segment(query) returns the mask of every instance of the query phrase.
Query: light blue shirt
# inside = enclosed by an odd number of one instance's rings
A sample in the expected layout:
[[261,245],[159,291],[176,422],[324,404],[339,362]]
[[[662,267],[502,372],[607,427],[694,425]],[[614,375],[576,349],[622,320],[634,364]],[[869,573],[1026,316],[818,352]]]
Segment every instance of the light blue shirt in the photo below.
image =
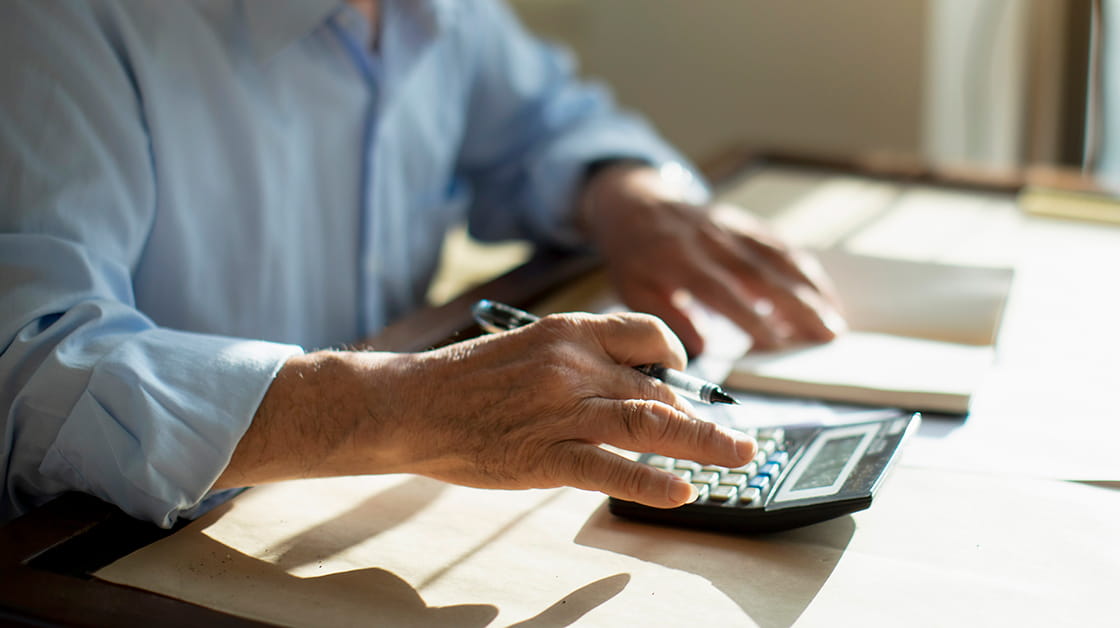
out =
[[199,506],[224,468],[280,365],[295,353],[355,341],[422,304],[447,226],[468,218],[473,234],[491,240],[517,237],[563,245],[578,244],[570,213],[585,165],[602,157],[633,157],[657,163],[681,159],[638,119],[616,111],[604,90],[574,82],[568,57],[528,36],[505,7],[488,0],[384,1],[376,54],[368,25],[359,13],[334,1],[52,1],[4,2],[0,17],[0,405],[3,426],[1,519],[9,518],[65,490],[85,491],[164,526]]

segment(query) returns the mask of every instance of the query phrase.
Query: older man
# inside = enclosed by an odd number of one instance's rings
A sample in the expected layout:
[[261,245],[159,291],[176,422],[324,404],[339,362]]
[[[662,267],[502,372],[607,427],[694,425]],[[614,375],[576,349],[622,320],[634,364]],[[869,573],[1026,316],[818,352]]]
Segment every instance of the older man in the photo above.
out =
[[[603,90],[575,82],[568,59],[525,33],[505,7],[490,1],[400,0],[377,2],[199,0],[172,1],[7,2],[0,10],[0,406],[4,429],[1,515],[9,518],[65,490],[83,490],[164,526],[201,508],[227,488],[298,477],[391,472],[417,473],[467,485],[510,488],[572,485],[667,508],[692,499],[692,487],[669,474],[635,464],[600,447],[602,443],[736,466],[753,455],[752,440],[700,421],[668,388],[628,367],[657,361],[679,368],[702,341],[675,298],[683,288],[741,325],[762,345],[833,335],[834,314],[798,258],[754,224],[722,226],[659,173],[688,173],[687,164],[639,120],[616,110]],[[367,335],[421,304],[447,227],[465,218],[480,239],[520,237],[552,245],[598,247],[626,303],[651,315],[556,315],[522,329],[419,354],[329,350]]]

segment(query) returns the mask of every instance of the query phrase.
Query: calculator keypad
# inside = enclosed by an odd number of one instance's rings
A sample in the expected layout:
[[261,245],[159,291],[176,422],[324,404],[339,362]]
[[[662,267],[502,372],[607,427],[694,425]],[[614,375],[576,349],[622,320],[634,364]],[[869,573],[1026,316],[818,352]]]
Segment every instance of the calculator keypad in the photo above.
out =
[[655,508],[633,501],[612,497],[608,500],[610,512],[615,515],[640,521],[749,534],[781,531],[821,522],[868,508],[881,481],[906,438],[916,430],[921,418],[917,414],[891,409],[872,409],[857,423],[855,414],[847,413],[853,420],[834,425],[801,424],[753,429],[734,428],[753,436],[758,445],[757,455],[739,468],[728,468],[660,455],[644,454],[636,459],[666,473],[676,473],[691,483],[697,495],[695,502],[676,508]]
[[694,503],[738,507],[758,506],[768,490],[778,479],[790,460],[784,441],[784,431],[780,428],[761,430],[756,434],[758,453],[752,461],[738,468],[729,468],[711,465],[701,465],[695,462],[658,455],[643,456],[640,460],[646,464],[669,471],[690,482],[697,488],[698,496]]

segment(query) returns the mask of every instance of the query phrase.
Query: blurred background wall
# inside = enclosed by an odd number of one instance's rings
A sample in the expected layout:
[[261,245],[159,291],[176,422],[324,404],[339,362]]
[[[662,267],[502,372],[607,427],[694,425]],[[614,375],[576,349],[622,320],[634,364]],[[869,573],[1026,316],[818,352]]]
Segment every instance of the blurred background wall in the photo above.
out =
[[1091,0],[866,0],[787,2],[767,0],[692,0],[686,3],[655,0],[514,0],[513,4],[531,30],[574,49],[586,76],[609,82],[621,102],[642,112],[689,155],[697,159],[734,143],[838,154],[885,152],[924,156],[935,161],[1001,166],[1038,162],[1068,162],[1082,158],[1086,103],[1084,91]]
[[[1110,39],[1112,109],[1120,108],[1120,0],[659,0],[509,0],[529,28],[545,38],[570,47],[580,59],[583,75],[609,84],[620,102],[642,113],[691,158],[701,160],[735,146],[846,156],[898,154],[946,165],[1003,168],[1042,163],[1111,168],[1120,187],[1120,122],[1114,116],[1102,121],[1104,86],[1089,97],[1090,76],[1104,76],[1103,65],[1089,66],[1094,33],[1111,20],[1118,35]],[[443,272],[433,287],[430,299],[438,304],[467,286],[523,261],[531,251],[523,242],[481,246],[459,229],[450,235],[445,265],[456,272]],[[1092,20],[1103,4],[1112,10],[1102,19]]]
[[1100,177],[1113,189],[1120,190],[1120,0],[1103,0],[1098,39],[1099,61],[1093,69],[1095,88],[1091,94],[1090,146],[1088,152],[1092,166]]

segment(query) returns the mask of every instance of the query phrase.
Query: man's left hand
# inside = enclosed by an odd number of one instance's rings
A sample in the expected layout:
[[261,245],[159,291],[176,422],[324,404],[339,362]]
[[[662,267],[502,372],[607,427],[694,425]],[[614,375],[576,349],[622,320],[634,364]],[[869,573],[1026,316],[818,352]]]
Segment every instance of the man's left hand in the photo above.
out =
[[685,311],[689,299],[696,299],[728,318],[751,335],[754,349],[772,349],[793,341],[828,342],[846,327],[827,278],[814,258],[785,244],[759,219],[741,208],[727,205],[697,205],[682,201],[680,191],[664,180],[656,169],[624,163],[602,169],[589,180],[582,193],[579,221],[605,260],[607,271],[623,302],[630,308],[660,316],[679,337],[691,356],[703,351],[703,338]]

